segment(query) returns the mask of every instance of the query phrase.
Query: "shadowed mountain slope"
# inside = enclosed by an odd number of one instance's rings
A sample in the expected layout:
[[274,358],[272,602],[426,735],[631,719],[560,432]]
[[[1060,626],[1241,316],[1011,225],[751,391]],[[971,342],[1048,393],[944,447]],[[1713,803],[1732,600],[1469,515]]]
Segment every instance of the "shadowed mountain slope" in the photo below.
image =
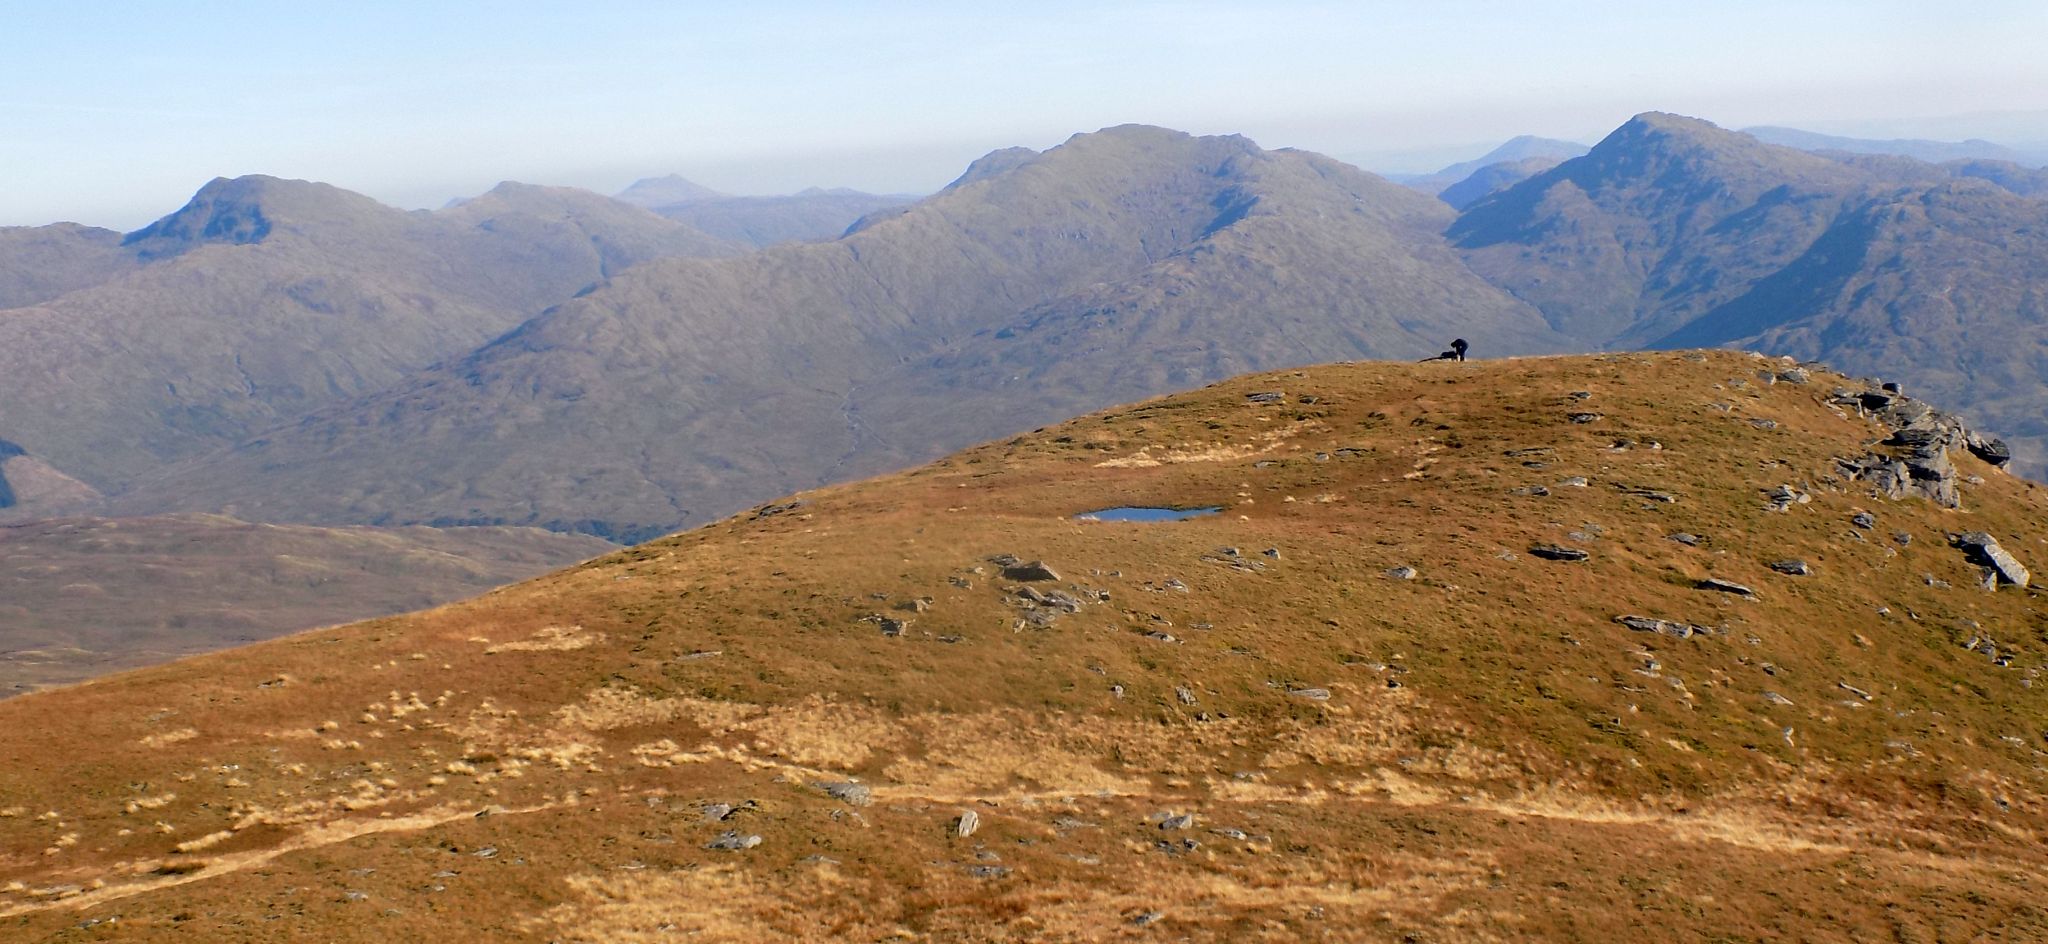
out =
[[[915,471],[810,493],[459,605],[290,638],[0,703],[0,934],[30,942],[117,929],[124,940],[778,940],[919,938],[963,940],[1611,940],[1819,939],[1888,937],[2032,940],[2048,935],[2047,800],[2048,647],[2034,590],[1995,582],[1948,535],[1982,530],[2022,565],[2042,566],[2048,507],[2039,488],[1955,452],[1962,509],[1883,497],[1842,470],[1896,431],[1862,415],[1860,384],[1733,352],[1324,366],[1233,380],[980,446]],[[1112,505],[1220,507],[1223,513],[1172,524],[1088,523],[1073,516]]]
[[483,343],[631,261],[672,252],[731,253],[731,248],[635,209],[625,226],[554,191],[502,190],[473,207],[433,215],[402,212],[332,186],[263,177],[210,182],[185,208],[125,238],[123,250],[149,262],[124,274],[0,316],[0,434],[104,492],[117,490],[163,464],[206,451],[331,402],[386,387],[409,372]]
[[1763,349],[1898,378],[2015,437],[2015,447],[2031,470],[2048,457],[2038,405],[2048,399],[2048,367],[2043,367],[2043,271],[2048,271],[2048,203],[2028,198],[2025,174],[1986,181],[1996,169],[1861,156],[1837,159],[1769,145],[1694,119],[1652,114],[1632,120],[1587,154],[1474,204],[1448,231],[1474,269],[1543,311],[1554,326],[1588,346],[1681,347],[1715,344]]
[[1462,210],[1481,199],[1552,168],[1561,163],[1561,159],[1546,157],[1532,157],[1518,160],[1497,162],[1483,166],[1464,179],[1450,185],[1438,193],[1438,197],[1454,209]]
[[270,638],[293,631],[417,609],[482,592],[611,550],[603,541],[530,529],[326,528],[251,524],[217,516],[190,515],[123,519],[69,518],[0,525],[0,696]]
[[777,247],[734,260],[667,260],[633,269],[469,356],[426,372],[395,390],[323,412],[172,472],[137,492],[130,507],[220,509],[265,519],[542,524],[640,538],[784,491],[890,469],[999,432],[1241,371],[1314,361],[1334,353],[1406,357],[1438,351],[1454,332],[1486,339],[1485,353],[1555,349],[1559,341],[1535,313],[1477,278],[1434,236],[1451,218],[1443,204],[1314,154],[1264,151],[1242,138],[1202,138],[1133,125],[1088,135],[953,188],[829,244]]

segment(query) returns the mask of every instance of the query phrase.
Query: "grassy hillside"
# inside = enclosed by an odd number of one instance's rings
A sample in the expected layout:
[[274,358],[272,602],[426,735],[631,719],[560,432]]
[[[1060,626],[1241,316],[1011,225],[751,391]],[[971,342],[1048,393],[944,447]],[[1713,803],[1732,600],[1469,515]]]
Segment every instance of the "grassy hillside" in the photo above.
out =
[[[978,446],[914,471],[816,491],[454,606],[331,629],[0,703],[0,933],[12,939],[660,941],[669,939],[1298,940],[2032,940],[2048,934],[2044,628],[2034,590],[1978,587],[1982,572],[1946,536],[1982,530],[2038,571],[2048,515],[2041,489],[1956,452],[1961,509],[1875,496],[1836,461],[1877,451],[1890,432],[1852,406],[1859,384],[1739,353],[1708,352],[1419,364],[1334,364],[1245,377]],[[1077,521],[1075,514],[1124,504],[1222,508],[1213,516],[1160,525]],[[1629,629],[1622,615],[1668,621],[1670,633]],[[1699,587],[1706,577],[1747,585],[1751,596]]]

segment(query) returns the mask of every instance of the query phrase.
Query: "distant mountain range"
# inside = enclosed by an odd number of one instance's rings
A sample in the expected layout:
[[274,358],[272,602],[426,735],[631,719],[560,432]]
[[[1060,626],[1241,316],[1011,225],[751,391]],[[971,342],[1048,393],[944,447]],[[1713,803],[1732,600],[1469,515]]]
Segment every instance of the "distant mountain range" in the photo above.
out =
[[1008,154],[929,199],[831,243],[785,246],[728,260],[671,259],[637,268],[484,347],[386,391],[268,431],[229,451],[169,469],[118,502],[126,510],[219,506],[262,519],[541,524],[634,540],[736,509],[765,495],[886,470],[982,439],[1098,406],[1242,372],[1338,357],[1411,357],[1440,350],[1449,331],[1484,338],[1490,352],[1557,350],[1561,341],[1538,314],[1475,276],[1437,235],[1454,216],[1444,204],[1315,154],[1265,151],[1241,138],[1204,138],[1134,125],[1077,137],[1041,155]]
[[[1428,356],[1463,335],[1481,356],[1606,348],[1729,344],[1785,352],[1901,379],[2014,439],[2026,468],[2048,457],[2039,366],[2044,172],[1986,158],[1933,164],[1895,155],[1800,151],[1675,115],[1644,114],[1579,156],[1571,143],[1523,137],[1472,163],[1436,199],[1317,155],[1131,125],[1078,136],[1046,152],[1006,148],[977,161],[943,192],[915,203],[829,190],[776,198],[729,198],[674,177],[639,182],[619,198],[515,183],[435,213],[404,213],[322,185],[257,178],[214,182],[181,211],[127,238],[75,227],[1,231],[0,287],[31,304],[0,315],[1,433],[24,454],[8,463],[44,497],[12,513],[224,511],[255,519],[326,523],[533,524],[630,540],[805,486],[882,471],[1061,416],[1242,372],[1341,358]],[[684,224],[749,207],[760,210],[736,229]]]
[[1756,126],[1742,129],[1747,134],[1765,143],[1811,151],[1896,155],[1934,163],[1962,160],[1993,160],[2039,166],[2047,156],[2023,151],[1979,139],[1955,142],[1914,139],[1868,139],[1837,136],[1776,126]]
[[615,197],[620,201],[645,208],[719,238],[759,248],[782,243],[836,239],[868,214],[910,204],[919,198],[905,195],[878,195],[842,188],[811,188],[788,196],[731,196],[673,175],[637,181]]

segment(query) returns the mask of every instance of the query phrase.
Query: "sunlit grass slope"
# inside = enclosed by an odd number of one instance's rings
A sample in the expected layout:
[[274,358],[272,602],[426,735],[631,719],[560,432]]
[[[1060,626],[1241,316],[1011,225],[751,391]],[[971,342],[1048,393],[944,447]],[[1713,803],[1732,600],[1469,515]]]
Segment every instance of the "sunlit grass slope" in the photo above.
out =
[[[2033,590],[1986,589],[1949,532],[1988,531],[2025,564],[2042,565],[2048,508],[2038,487],[1957,453],[1963,508],[1873,497],[1834,462],[1872,452],[1888,431],[1832,400],[1864,385],[1819,371],[1800,384],[1781,362],[1717,352],[1416,364],[1342,364],[1242,378],[990,443],[913,471],[811,493],[454,606],[269,643],[0,703],[0,936],[10,940],[1290,940],[2038,940],[2048,935],[2043,617]],[[1160,525],[1080,522],[1075,514],[1117,505],[1222,506],[1219,515]],[[1617,624],[1627,614],[1700,628],[1684,638]],[[1751,587],[1754,597],[1696,587],[1709,576]],[[1581,562],[1532,555],[1542,544],[1586,551]],[[1781,485],[1811,498],[1769,510]]]

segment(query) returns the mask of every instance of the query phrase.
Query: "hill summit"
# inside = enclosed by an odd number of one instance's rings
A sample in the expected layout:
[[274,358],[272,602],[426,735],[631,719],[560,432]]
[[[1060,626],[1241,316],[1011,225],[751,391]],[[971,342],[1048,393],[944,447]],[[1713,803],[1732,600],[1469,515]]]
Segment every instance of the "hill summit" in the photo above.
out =
[[[516,940],[811,939],[1619,939],[1654,932],[1673,939],[2038,938],[2048,933],[2045,641],[2027,568],[2042,565],[2048,507],[2037,486],[2000,472],[1995,444],[1905,394],[1820,370],[1730,351],[1461,362],[1331,364],[1238,378],[981,445],[908,472],[812,491],[458,605],[280,640],[0,703],[0,934],[19,941],[118,931],[124,939]],[[1183,510],[1177,521],[1097,521],[1122,506]]]

